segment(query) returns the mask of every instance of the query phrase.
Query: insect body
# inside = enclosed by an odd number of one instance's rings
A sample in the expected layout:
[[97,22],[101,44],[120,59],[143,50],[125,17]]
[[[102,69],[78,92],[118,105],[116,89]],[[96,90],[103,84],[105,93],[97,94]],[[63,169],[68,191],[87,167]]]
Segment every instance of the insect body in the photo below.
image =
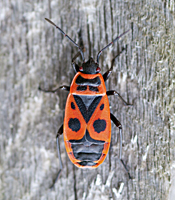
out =
[[[72,61],[73,67],[76,73],[72,81],[71,86],[62,86],[53,90],[46,90],[39,88],[41,90],[45,92],[55,92],[59,89],[63,89],[69,91],[69,93],[66,104],[64,122],[58,131],[57,138],[57,147],[61,168],[58,174],[58,177],[62,169],[62,165],[59,147],[59,137],[63,132],[65,147],[68,155],[73,164],[81,168],[95,168],[99,166],[105,159],[109,149],[111,138],[111,120],[119,128],[120,136],[120,159],[122,163],[126,170],[127,170],[121,158],[122,156],[122,128],[121,124],[110,111],[108,97],[110,95],[118,95],[125,105],[131,105],[126,102],[115,90],[106,91],[105,82],[109,77],[113,69],[114,60],[116,57],[112,60],[110,69],[102,75],[100,72],[99,63],[99,58],[103,50],[104,50],[129,31],[129,30],[119,36],[110,43],[100,51],[97,56],[97,63],[91,58],[85,63],[83,52],[79,46],[57,26],[53,22],[48,19],[45,19],[53,25],[66,37],[76,46],[79,48],[79,53],[74,57]],[[75,63],[75,59],[81,54],[84,63],[80,67]]]
[[[94,168],[103,162],[106,156],[109,149],[111,137],[111,125],[109,104],[104,81],[103,77],[100,73],[94,74],[85,74],[81,72],[77,72],[71,84],[69,96],[68,95],[65,111],[64,126],[63,131],[64,135],[64,139],[66,150],[71,161],[78,167],[86,167]],[[89,63],[94,62],[92,58]]]

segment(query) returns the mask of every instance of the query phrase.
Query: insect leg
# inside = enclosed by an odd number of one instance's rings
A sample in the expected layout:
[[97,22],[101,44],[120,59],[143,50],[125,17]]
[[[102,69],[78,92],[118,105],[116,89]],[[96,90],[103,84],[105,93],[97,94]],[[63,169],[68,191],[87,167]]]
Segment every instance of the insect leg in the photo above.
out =
[[77,73],[79,71],[79,67],[75,62],[76,58],[80,56],[82,54],[79,52],[73,57],[72,61],[72,65],[74,69],[75,72]]
[[113,68],[115,60],[125,49],[126,48],[122,47],[122,51],[121,51],[113,58],[111,62],[111,66],[109,70],[104,73],[103,76],[104,81],[106,81],[109,77],[113,70]]
[[110,117],[114,124],[119,128],[120,138],[120,160],[122,156],[122,125],[121,124],[117,119],[112,113],[110,113]]
[[38,89],[41,91],[48,93],[55,93],[56,92],[60,89],[70,91],[70,86],[63,85],[63,86],[58,87],[53,89],[44,89],[39,86]]
[[59,170],[55,180],[53,182],[52,187],[51,185],[50,189],[54,189],[53,188],[59,177],[63,167],[62,164],[61,156],[60,152],[59,137],[63,132],[63,123],[62,125],[59,129],[57,133],[56,139],[57,141],[57,149],[58,155],[60,166],[60,170]]
[[64,86],[60,86],[59,89],[63,90],[70,91],[70,86],[62,85]]
[[124,105],[129,106],[133,106],[133,104],[127,103],[121,96],[118,92],[114,90],[111,90],[106,92],[107,96],[114,95],[116,95],[123,101]]
[[38,90],[48,93],[53,93],[57,92],[60,88],[61,87],[58,87],[54,89],[44,89],[39,86],[38,89]]
[[119,158],[121,162],[124,167],[126,172],[128,173],[129,179],[133,179],[132,178],[122,159],[122,125],[121,124],[117,119],[112,113],[110,113],[110,117],[114,124],[119,128],[120,138],[120,151]]

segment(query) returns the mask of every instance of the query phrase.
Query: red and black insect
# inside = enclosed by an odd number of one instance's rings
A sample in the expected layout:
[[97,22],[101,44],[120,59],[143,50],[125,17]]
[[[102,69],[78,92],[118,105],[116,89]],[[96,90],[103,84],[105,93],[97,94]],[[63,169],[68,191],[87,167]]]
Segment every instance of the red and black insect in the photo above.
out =
[[[120,159],[126,170],[126,167],[121,159],[122,155],[122,125],[110,111],[108,97],[110,95],[118,95],[125,105],[131,105],[126,102],[115,90],[106,91],[105,82],[109,77],[113,69],[114,60],[117,56],[113,59],[111,64],[111,68],[102,75],[100,72],[99,62],[99,58],[103,50],[104,50],[128,32],[129,30],[125,32],[116,38],[99,52],[97,56],[97,63],[91,57],[86,63],[84,57],[83,52],[79,46],[67,35],[57,26],[53,22],[48,19],[45,19],[53,25],[79,49],[79,53],[72,59],[72,64],[74,69],[76,73],[72,81],[71,86],[62,86],[53,90],[46,90],[39,88],[41,90],[45,92],[55,92],[59,89],[63,89],[69,91],[69,93],[66,104],[65,111],[64,123],[59,129],[56,137],[57,139],[57,146],[60,163],[61,168],[58,174],[59,177],[62,168],[62,164],[59,147],[59,137],[63,132],[65,146],[68,156],[73,164],[81,168],[96,168],[104,161],[109,150],[111,139],[111,120],[119,128],[120,136]],[[81,55],[83,62],[82,66],[79,67],[75,62],[75,59]]]

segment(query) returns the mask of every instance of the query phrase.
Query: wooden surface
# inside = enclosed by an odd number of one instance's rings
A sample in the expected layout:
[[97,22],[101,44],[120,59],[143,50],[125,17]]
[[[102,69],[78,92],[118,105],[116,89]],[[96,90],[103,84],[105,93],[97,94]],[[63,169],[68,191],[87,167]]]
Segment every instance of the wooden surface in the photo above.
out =
[[[0,133],[0,200],[7,200],[57,200],[106,200],[110,199],[135,200],[173,200],[175,195],[175,154],[174,150],[175,108],[175,69],[174,65],[175,47],[175,6],[174,1],[148,0],[124,1],[76,0],[72,1],[64,0],[23,1],[19,0],[10,1],[0,0],[1,11],[0,18]],[[124,99],[134,104],[133,108],[124,106],[118,97],[109,97],[112,112],[123,125],[123,153],[122,157],[133,178],[129,180],[127,175],[119,160],[119,130],[112,125],[112,144],[108,155],[104,163],[95,170],[84,170],[74,167],[69,160],[65,151],[63,139],[60,139],[61,153],[64,167],[61,176],[53,190],[48,189],[55,178],[59,168],[59,163],[56,148],[56,133],[63,121],[67,92],[61,90],[57,94],[48,94],[38,91],[38,86],[49,88],[65,84],[69,85],[74,75],[71,65],[71,60],[77,52],[76,48],[43,18],[49,18],[65,31],[72,39],[85,48],[85,57],[86,61],[91,55],[95,60],[99,50],[109,43],[118,35],[129,29],[132,30],[111,48],[105,50],[100,57],[100,64],[103,74],[110,66],[111,59],[124,47],[126,49],[115,62],[113,72],[106,85],[107,89],[113,89],[118,91]],[[77,63],[81,63],[81,59],[77,59]]]

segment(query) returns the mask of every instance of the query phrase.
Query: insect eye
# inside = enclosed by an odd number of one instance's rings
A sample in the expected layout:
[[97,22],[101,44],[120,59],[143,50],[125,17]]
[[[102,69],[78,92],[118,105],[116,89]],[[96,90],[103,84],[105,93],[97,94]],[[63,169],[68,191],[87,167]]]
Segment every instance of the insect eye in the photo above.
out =
[[96,70],[96,72],[100,72],[101,71],[100,67],[97,67]]
[[79,68],[79,71],[83,71],[83,67],[81,65]]

